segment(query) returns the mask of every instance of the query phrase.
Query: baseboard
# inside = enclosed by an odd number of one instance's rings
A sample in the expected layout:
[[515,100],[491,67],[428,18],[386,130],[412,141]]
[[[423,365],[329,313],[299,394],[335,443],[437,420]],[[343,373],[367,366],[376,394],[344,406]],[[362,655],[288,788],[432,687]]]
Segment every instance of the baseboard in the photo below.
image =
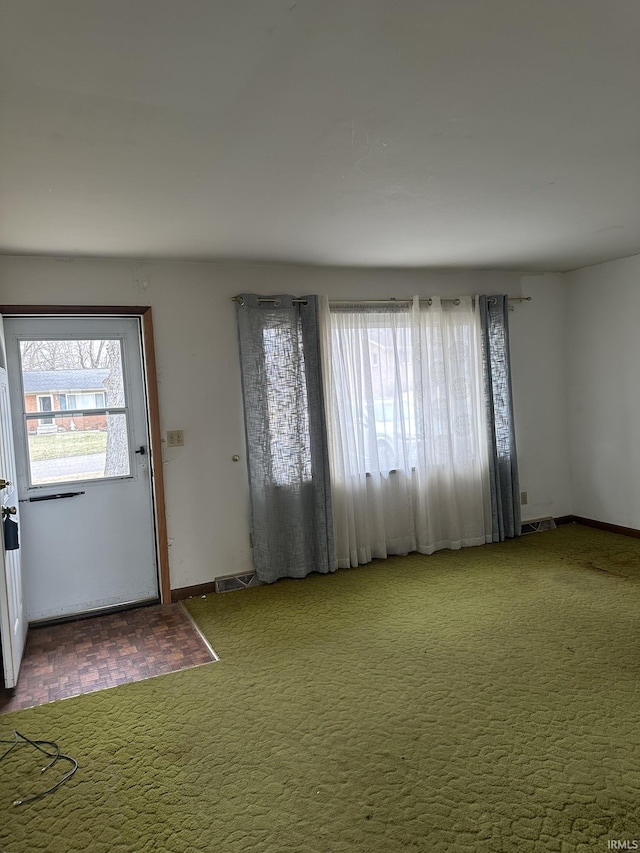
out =
[[171,599],[173,603],[192,597],[195,597],[209,594],[215,592],[215,581],[212,581],[187,587],[172,589],[171,592]]
[[572,517],[573,522],[587,526],[610,532],[635,538],[640,538],[640,530],[595,520],[577,516]]
[[[640,538],[640,530],[621,526],[609,523],[572,515],[566,515],[553,519],[557,527],[559,526],[576,523],[610,532],[635,538]],[[171,592],[171,599],[174,603],[178,601],[193,597],[215,593],[215,581],[209,582],[192,586],[174,589]]]

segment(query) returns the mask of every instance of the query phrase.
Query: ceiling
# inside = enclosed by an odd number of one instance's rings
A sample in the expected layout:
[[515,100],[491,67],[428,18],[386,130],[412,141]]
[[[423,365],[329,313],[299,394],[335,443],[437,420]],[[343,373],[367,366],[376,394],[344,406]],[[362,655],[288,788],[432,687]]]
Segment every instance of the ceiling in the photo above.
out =
[[182,259],[253,259],[367,266],[417,266],[565,270],[640,252],[640,3],[633,0],[59,0],[0,0],[0,253]]

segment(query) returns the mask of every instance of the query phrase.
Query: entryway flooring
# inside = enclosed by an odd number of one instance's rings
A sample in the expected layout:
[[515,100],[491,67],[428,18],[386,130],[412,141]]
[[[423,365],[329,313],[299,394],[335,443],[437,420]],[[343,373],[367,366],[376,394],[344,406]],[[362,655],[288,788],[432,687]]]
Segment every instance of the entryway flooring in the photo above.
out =
[[206,643],[181,603],[168,605],[155,605],[47,626],[30,628],[18,684],[14,692],[0,690],[0,714],[35,706],[216,661],[215,652]]

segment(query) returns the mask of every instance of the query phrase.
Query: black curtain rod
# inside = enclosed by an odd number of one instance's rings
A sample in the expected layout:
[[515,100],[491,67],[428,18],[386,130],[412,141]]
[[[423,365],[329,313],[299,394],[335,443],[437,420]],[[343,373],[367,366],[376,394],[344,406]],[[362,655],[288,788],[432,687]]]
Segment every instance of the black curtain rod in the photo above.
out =
[[[413,299],[401,299],[392,298],[388,299],[364,300],[329,300],[333,304],[379,304],[412,303]],[[280,299],[273,297],[258,297],[258,303],[272,303],[275,305],[280,305]],[[532,301],[532,296],[508,297],[509,301],[517,302]],[[441,299],[440,301],[459,305],[461,301],[459,298]],[[308,300],[301,298],[294,298],[291,303],[304,304],[308,304]],[[230,299],[244,306],[244,300],[242,296],[235,296]],[[433,298],[427,298],[418,300],[424,302],[431,306]],[[494,305],[496,300],[493,300]]]
[[[258,297],[258,303],[263,303],[267,302],[276,305],[280,305],[280,299],[273,297]],[[293,298],[291,303],[304,304],[308,304],[308,300],[303,298]],[[241,305],[245,304],[242,296],[235,296],[231,297],[231,301],[237,302]]]

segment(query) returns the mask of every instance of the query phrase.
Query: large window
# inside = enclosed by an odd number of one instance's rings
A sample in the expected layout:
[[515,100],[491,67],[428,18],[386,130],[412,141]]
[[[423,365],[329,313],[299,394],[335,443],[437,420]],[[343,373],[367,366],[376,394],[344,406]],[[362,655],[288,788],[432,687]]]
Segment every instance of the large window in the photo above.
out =
[[358,565],[374,558],[418,550],[426,554],[437,550],[485,543],[491,531],[486,422],[484,418],[482,366],[479,316],[470,297],[451,304],[435,299],[424,303],[331,305],[325,315],[325,337],[329,450],[338,566]]
[[385,472],[397,469],[410,470],[418,466],[470,466],[477,459],[484,429],[479,407],[482,391],[481,357],[477,316],[470,305],[411,306],[332,305],[330,313],[330,358],[334,444],[339,432],[339,443],[346,453],[349,471],[362,473]]

